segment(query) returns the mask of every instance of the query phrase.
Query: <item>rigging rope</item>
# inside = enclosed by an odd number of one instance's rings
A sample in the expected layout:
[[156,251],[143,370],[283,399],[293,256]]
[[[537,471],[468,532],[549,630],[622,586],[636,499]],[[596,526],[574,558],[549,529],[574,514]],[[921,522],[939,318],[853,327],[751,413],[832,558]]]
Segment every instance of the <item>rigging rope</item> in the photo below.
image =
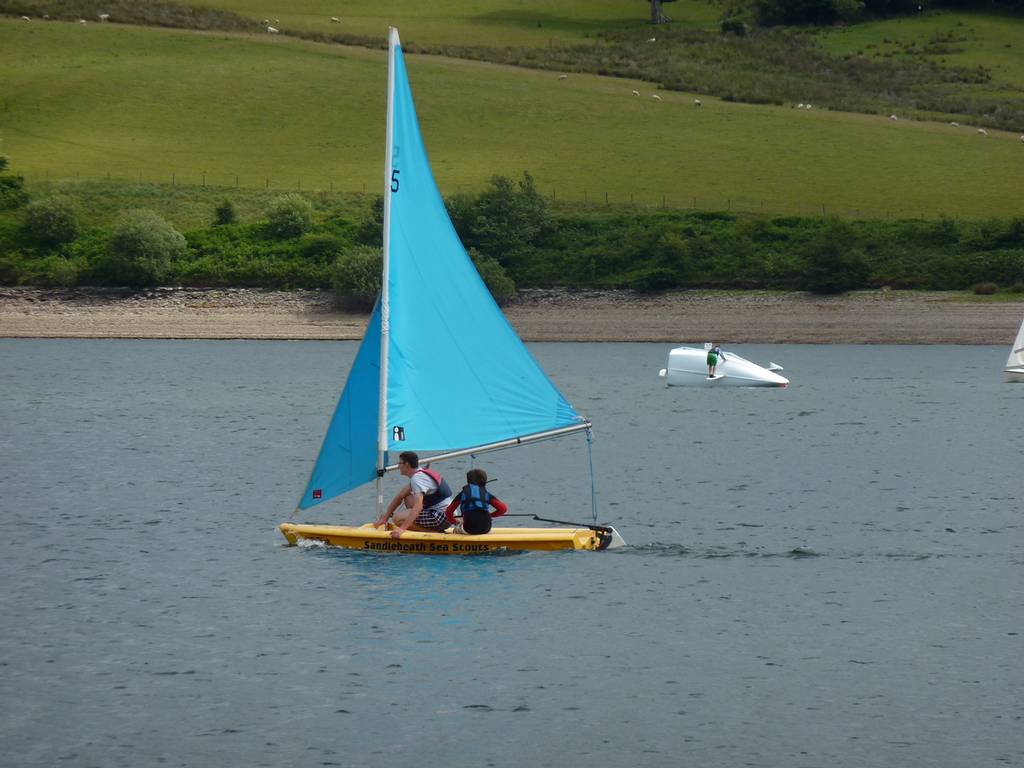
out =
[[592,520],[595,525],[597,522],[597,512],[596,489],[596,485],[593,467],[592,450],[592,431],[589,427],[586,431],[588,454],[588,460],[590,473],[591,483],[592,515]]

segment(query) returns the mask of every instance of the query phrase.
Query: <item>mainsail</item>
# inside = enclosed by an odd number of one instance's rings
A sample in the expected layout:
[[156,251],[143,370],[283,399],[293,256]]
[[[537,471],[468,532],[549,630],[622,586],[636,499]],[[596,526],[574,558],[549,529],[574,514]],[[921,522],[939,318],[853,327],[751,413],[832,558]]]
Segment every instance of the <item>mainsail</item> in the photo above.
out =
[[1023,319],[1019,330],[1011,349],[1005,368],[1005,377],[1007,381],[1019,381],[1024,380],[1024,321]]
[[456,234],[434,180],[420,132],[397,30],[392,29],[389,50],[389,118],[385,189],[384,286],[343,391],[299,507],[306,509],[374,479],[387,467],[388,453],[409,450],[425,453],[457,452],[589,427],[541,369],[498,308]]

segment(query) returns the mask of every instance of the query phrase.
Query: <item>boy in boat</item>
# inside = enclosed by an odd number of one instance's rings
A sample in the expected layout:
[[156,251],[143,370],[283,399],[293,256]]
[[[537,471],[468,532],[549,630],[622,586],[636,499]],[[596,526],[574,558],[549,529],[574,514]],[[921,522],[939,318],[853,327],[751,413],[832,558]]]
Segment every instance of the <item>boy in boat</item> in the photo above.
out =
[[[393,515],[396,528],[390,534],[392,538],[398,538],[407,530],[430,532],[442,532],[450,526],[445,511],[451,502],[453,494],[448,484],[437,471],[419,467],[418,453],[408,451],[400,454],[398,465],[401,474],[410,479],[409,484],[396,494],[381,517],[374,522],[375,527],[384,526]],[[403,511],[398,511],[399,506],[404,506]]]
[[717,364],[720,358],[724,363],[725,357],[720,346],[714,343],[713,346],[709,349],[706,362],[708,366],[708,378],[714,378]]
[[[457,526],[455,531],[473,535],[487,534],[491,529],[491,520],[506,513],[508,508],[502,501],[488,492],[485,487],[488,480],[485,470],[480,469],[471,469],[466,474],[467,483],[458,495],[453,498],[446,510],[446,516],[449,523],[456,525],[455,509],[460,509],[462,519],[460,532]],[[494,512],[489,511],[493,505]]]

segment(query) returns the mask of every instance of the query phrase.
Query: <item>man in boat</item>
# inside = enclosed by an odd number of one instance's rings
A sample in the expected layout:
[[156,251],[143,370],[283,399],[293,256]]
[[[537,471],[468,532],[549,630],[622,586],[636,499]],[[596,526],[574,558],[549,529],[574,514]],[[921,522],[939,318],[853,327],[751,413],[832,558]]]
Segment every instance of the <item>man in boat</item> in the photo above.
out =
[[708,378],[714,378],[716,367],[720,359],[724,362],[725,358],[720,346],[714,343],[709,350],[707,356],[708,374]]
[[375,527],[384,526],[393,515],[395,527],[391,532],[391,538],[398,538],[407,530],[427,532],[442,532],[449,527],[446,510],[453,497],[450,487],[441,475],[433,470],[419,467],[419,457],[415,452],[408,451],[400,453],[398,465],[400,473],[409,479],[409,483],[394,496],[383,515],[374,522]]

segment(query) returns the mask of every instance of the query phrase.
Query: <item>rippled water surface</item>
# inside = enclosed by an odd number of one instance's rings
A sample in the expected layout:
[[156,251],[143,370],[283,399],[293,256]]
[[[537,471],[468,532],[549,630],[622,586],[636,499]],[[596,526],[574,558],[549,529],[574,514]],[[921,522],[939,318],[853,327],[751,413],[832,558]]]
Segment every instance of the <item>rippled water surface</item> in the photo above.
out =
[[[1006,349],[990,347],[737,346],[748,359],[782,363],[794,383],[786,390],[666,389],[658,378],[668,345],[544,344],[530,347],[555,382],[595,425],[594,459],[601,520],[614,523],[630,545],[613,552],[438,558],[285,547],[274,526],[291,517],[354,352],[354,344],[317,342],[0,341],[0,508],[5,529],[0,545],[0,764],[15,766],[780,766],[1024,766],[1022,475],[1024,471],[1024,388],[999,381]],[[579,437],[482,457],[495,491],[515,509],[566,519],[589,519],[590,491],[585,441]],[[320,507],[301,519],[353,523],[371,518],[368,491]],[[459,483],[466,463],[445,468]]]

